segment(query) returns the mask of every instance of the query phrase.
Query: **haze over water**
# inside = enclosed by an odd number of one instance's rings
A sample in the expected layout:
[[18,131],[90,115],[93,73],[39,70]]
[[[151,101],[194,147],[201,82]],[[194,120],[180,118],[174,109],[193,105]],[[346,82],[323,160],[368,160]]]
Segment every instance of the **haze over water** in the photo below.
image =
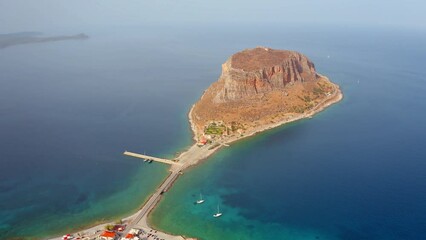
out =
[[[58,234],[104,219],[117,219],[135,210],[167,174],[166,165],[148,164],[120,155],[125,150],[143,152],[157,156],[169,157],[192,143],[187,121],[187,111],[203,92],[220,74],[220,65],[232,54],[245,48],[261,45],[279,49],[292,49],[304,53],[316,64],[317,70],[341,86],[345,99],[311,119],[288,125],[237,143],[221,151],[207,161],[185,173],[165,196],[152,218],[154,225],[173,233],[208,239],[341,239],[421,239],[426,233],[426,162],[426,152],[422,147],[426,137],[425,85],[426,37],[424,32],[405,31],[389,29],[298,28],[278,30],[279,25],[254,30],[247,26],[220,26],[207,28],[180,28],[176,29],[139,27],[116,29],[95,29],[85,32],[91,39],[84,41],[71,41],[19,46],[0,50],[0,114],[0,237],[5,238],[23,236],[43,237]],[[224,215],[218,219],[211,218],[219,202]],[[201,191],[207,200],[202,206],[193,204]]]

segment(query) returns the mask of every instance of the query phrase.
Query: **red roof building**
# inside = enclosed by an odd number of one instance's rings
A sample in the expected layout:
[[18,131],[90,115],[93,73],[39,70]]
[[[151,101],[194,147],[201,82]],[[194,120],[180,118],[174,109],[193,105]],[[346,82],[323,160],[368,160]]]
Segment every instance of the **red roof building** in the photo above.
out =
[[205,137],[201,137],[199,140],[199,144],[203,145],[207,144],[207,139]]
[[107,240],[114,240],[116,236],[116,233],[108,231],[103,232],[100,236],[102,238],[100,239]]
[[134,235],[132,234],[127,234],[125,238],[128,239],[133,239],[134,237]]

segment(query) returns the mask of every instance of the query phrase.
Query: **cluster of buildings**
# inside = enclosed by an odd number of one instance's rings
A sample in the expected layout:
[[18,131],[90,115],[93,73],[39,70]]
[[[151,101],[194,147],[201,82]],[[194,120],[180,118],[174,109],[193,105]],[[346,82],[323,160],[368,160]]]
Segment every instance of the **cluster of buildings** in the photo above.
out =
[[88,236],[83,236],[79,234],[77,236],[69,234],[63,236],[61,240],[165,240],[160,238],[156,235],[154,230],[151,230],[151,232],[148,232],[142,229],[133,228],[124,236],[122,231],[126,228],[124,226],[119,228],[114,228],[113,230],[97,231],[94,235]]
[[151,232],[147,232],[141,229],[132,228],[125,236],[121,236],[121,234],[117,232],[113,231],[105,231],[98,236],[97,240],[165,240],[158,237],[152,229]]
[[100,234],[98,239],[101,240],[137,240],[148,239],[146,238],[142,238],[142,235],[145,235],[145,231],[138,229],[131,229],[127,235],[125,236],[120,237],[120,235],[118,232],[112,231],[105,231],[101,234]]
[[99,239],[102,240],[139,240],[143,239],[139,236],[144,232],[142,230],[138,229],[131,229],[127,235],[120,238],[120,235],[116,232],[110,231],[106,231],[99,235]]

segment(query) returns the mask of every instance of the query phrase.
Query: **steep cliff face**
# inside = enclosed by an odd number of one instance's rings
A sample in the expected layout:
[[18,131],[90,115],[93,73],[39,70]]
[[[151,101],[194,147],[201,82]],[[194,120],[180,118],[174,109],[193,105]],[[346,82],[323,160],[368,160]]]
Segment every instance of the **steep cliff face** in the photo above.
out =
[[217,93],[213,101],[216,103],[220,103],[244,99],[246,97],[252,96],[256,94],[269,92],[273,90],[282,89],[289,84],[293,84],[297,82],[315,81],[318,77],[315,70],[314,64],[305,56],[299,53],[291,51],[268,49],[270,48],[257,47],[259,48],[250,49],[237,53],[230,57],[222,66],[222,73],[219,81],[224,86]]
[[314,65],[307,57],[294,51],[276,50],[268,48],[258,47],[239,52],[231,56],[222,66],[222,73],[219,79],[206,90],[201,98],[194,106],[190,114],[193,129],[197,136],[206,135],[216,138],[226,135],[243,134],[251,129],[288,119],[297,115],[304,114],[321,104],[334,92],[338,91],[338,87],[332,83],[326,78],[316,73]]

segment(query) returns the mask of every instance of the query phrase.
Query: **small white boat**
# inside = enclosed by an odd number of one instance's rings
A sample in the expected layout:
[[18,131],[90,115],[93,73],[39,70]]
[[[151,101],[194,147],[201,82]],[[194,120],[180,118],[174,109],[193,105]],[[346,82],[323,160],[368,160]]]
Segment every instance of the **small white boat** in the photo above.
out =
[[219,205],[217,207],[217,213],[216,213],[212,216],[216,218],[222,216],[222,213],[220,212]]
[[200,199],[196,201],[197,204],[201,204],[204,203],[205,200],[202,198],[202,194],[200,192]]

